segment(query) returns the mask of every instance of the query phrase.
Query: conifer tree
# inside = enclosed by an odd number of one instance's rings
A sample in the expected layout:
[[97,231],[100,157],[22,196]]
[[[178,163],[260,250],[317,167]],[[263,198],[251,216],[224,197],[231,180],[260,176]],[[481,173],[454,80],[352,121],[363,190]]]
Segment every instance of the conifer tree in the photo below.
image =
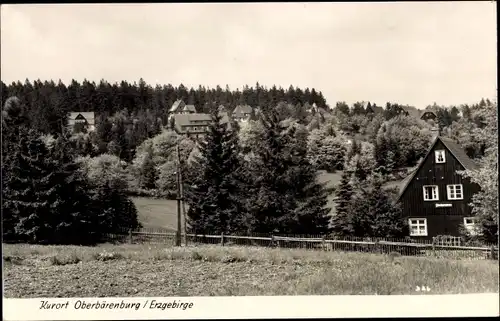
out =
[[358,188],[352,200],[350,223],[352,236],[365,237],[401,237],[407,234],[407,226],[401,214],[400,208],[394,204],[389,191],[382,189],[382,180],[378,177],[370,177],[366,185]]
[[249,187],[248,211],[249,217],[247,224],[251,232],[266,233],[325,233],[328,229],[328,213],[326,196],[324,187],[316,182],[316,171],[307,158],[307,142],[304,136],[292,125],[288,128],[281,122],[278,113],[270,111],[263,115],[261,120],[264,130],[256,140],[253,151],[255,156],[249,162],[247,177],[251,177],[251,183]]
[[332,229],[333,233],[338,236],[344,236],[352,234],[353,230],[352,224],[350,224],[350,216],[352,211],[351,202],[353,191],[350,181],[351,173],[345,170],[342,174],[341,181],[336,192],[336,196],[337,200],[336,205],[336,212],[331,221]]
[[157,178],[156,168],[155,164],[153,160],[153,149],[151,144],[148,144],[146,147],[145,157],[140,169],[141,185],[142,188],[149,189],[154,189]]
[[46,161],[51,163],[52,171],[49,181],[50,187],[56,192],[53,193],[51,223],[54,230],[49,239],[50,243],[67,244],[87,244],[95,242],[90,232],[94,217],[89,205],[91,201],[90,196],[90,187],[86,178],[81,170],[79,165],[75,160],[76,152],[72,147],[67,133],[64,133],[58,137],[53,145],[50,149],[50,154]]
[[353,139],[350,147],[346,156],[347,161],[351,160],[353,157],[361,152],[361,143],[358,142],[354,139]]
[[2,188],[4,229],[6,237],[30,243],[39,243],[46,242],[52,231],[51,217],[53,201],[57,196],[54,189],[48,184],[52,171],[47,161],[49,154],[44,143],[40,138],[40,133],[33,129],[23,126],[18,129],[19,138],[16,143],[16,148],[10,151],[11,155],[6,158]]
[[240,193],[241,183],[239,182],[240,166],[238,138],[233,124],[222,123],[222,118],[218,111],[214,110],[211,115],[212,123],[204,138],[200,143],[199,150],[199,156],[195,157],[201,175],[193,180],[191,187],[186,189],[186,199],[189,206],[188,215],[188,223],[190,230],[196,233],[225,233],[238,232],[241,228],[240,216],[242,212],[242,207]]
[[285,222],[285,232],[292,234],[323,234],[329,232],[329,223],[330,219],[329,214],[330,210],[327,206],[327,196],[324,184],[319,184],[316,180],[317,171],[307,158],[307,146],[306,140],[300,137],[300,130],[293,126],[288,133],[291,139],[288,144],[290,149],[288,152],[290,167],[287,172],[288,180],[291,194],[294,201],[293,206]]

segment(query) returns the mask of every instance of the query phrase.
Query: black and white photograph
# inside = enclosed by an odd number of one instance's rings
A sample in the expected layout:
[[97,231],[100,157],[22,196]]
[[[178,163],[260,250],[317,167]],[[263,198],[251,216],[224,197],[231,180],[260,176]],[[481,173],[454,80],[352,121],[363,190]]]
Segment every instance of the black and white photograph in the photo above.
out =
[[[497,41],[496,1],[398,2],[336,2],[13,4],[1,5],[1,101],[2,265],[3,299],[34,299],[31,321],[43,313],[92,313],[92,318],[121,309],[137,320],[136,310],[145,309],[183,313],[197,308],[197,298],[286,297],[334,296],[386,297],[387,302],[398,296],[483,295],[499,300]],[[314,309],[314,301],[293,303],[289,309]],[[420,307],[408,307],[408,316],[425,316]],[[23,319],[21,310],[11,308],[9,317]],[[363,308],[361,304],[348,307],[354,312]],[[268,303],[283,310],[285,305]]]

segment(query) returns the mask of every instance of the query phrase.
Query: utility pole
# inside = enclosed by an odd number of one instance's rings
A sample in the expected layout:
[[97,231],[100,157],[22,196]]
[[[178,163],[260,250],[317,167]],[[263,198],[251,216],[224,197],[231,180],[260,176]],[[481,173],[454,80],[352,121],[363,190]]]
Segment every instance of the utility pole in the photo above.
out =
[[[187,234],[186,219],[186,215],[184,197],[183,181],[182,170],[180,164],[180,156],[178,156],[179,170],[178,168],[179,176],[179,191],[181,200],[181,204],[182,214],[184,222],[184,243],[186,247],[187,245]],[[179,231],[181,230],[180,223],[180,218],[179,220],[178,227]],[[177,155],[180,155],[180,152],[178,151]]]
[[187,222],[186,215],[185,207],[184,194],[183,186],[182,181],[183,183],[182,171],[180,171],[180,180],[181,184],[180,185],[180,189],[181,201],[183,218],[184,226],[184,245],[187,246],[187,229],[186,220]]
[[181,214],[182,192],[182,182],[180,160],[180,149],[179,142],[177,142],[176,150],[177,154],[177,171],[176,175],[177,179],[177,198],[176,196],[177,202],[177,223],[176,240],[175,245],[177,246],[181,246]]

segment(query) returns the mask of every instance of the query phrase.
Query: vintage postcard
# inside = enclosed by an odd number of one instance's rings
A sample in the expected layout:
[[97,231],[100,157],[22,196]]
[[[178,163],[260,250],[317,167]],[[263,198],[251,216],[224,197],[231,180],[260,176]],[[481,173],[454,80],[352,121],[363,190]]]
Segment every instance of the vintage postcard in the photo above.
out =
[[499,314],[497,51],[496,1],[450,2],[239,3],[15,4],[1,6],[2,266],[4,320],[54,320],[310,318],[468,316],[494,316]]

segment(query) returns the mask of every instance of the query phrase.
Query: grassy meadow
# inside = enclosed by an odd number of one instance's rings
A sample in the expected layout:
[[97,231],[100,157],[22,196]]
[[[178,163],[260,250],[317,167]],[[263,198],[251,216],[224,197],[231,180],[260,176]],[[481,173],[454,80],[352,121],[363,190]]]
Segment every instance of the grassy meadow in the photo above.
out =
[[[138,219],[144,228],[158,228],[170,230],[175,233],[177,226],[177,200],[159,199],[144,197],[131,197],[138,211]],[[182,227],[184,222],[181,220]]]
[[[170,230],[175,233],[177,222],[177,205],[176,200],[158,199],[146,197],[132,197],[132,200],[137,207],[139,220],[144,228],[158,228]],[[337,186],[341,182],[342,171],[338,171],[334,173],[328,173],[325,171],[318,171],[318,182],[326,184],[326,188],[332,188]],[[328,197],[328,202],[327,206],[331,208],[331,215],[335,215],[334,193],[330,193]],[[386,184],[387,187],[399,187],[402,181],[393,181]],[[181,223],[183,227],[183,219]]]
[[[158,245],[103,245],[94,247],[23,245],[6,244],[3,249],[4,257],[4,295],[9,298],[66,297],[165,296],[328,295],[364,294],[368,295],[409,294],[450,294],[498,292],[499,274],[498,262],[485,260],[477,261],[463,261],[443,259],[406,257],[376,254],[311,251],[296,249],[273,249],[267,248],[204,246],[175,248]],[[429,292],[416,291],[417,286],[430,288]]]
[[[138,218],[144,228],[158,228],[170,230],[173,232],[177,229],[177,204],[176,200],[160,199],[145,197],[131,197],[138,211]],[[318,182],[325,183],[327,188],[332,188],[340,183],[342,172],[331,173],[327,173],[321,170],[318,174]],[[334,213],[334,195],[330,194],[328,198],[328,206],[332,209],[332,213]],[[186,205],[186,211],[188,209]],[[181,223],[183,225],[183,219]]]

